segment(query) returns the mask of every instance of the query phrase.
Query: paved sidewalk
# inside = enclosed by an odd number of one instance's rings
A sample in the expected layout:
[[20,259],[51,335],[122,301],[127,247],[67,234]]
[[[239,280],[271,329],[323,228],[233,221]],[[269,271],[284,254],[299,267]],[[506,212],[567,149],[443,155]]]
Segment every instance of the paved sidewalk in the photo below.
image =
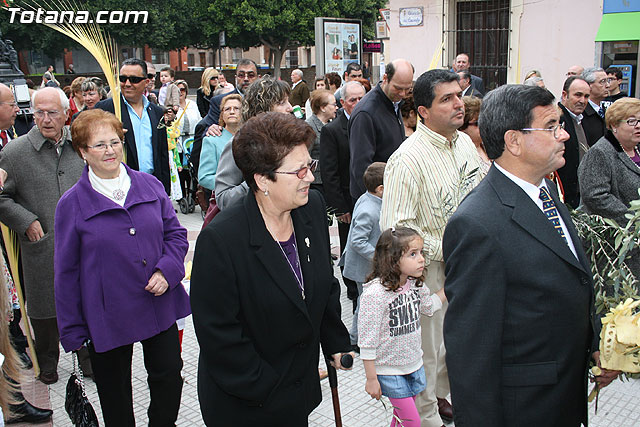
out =
[[[356,357],[353,370],[346,372],[341,370],[338,375],[339,393],[344,427],[380,427],[390,425],[391,411],[384,408],[382,403],[371,399],[364,391],[365,376],[363,365],[360,359]],[[593,405],[590,406],[590,426],[600,427],[623,426],[640,426],[640,381],[633,380],[628,382],[617,381],[602,392],[600,397],[598,414],[594,415]],[[190,316],[186,323],[183,342],[184,380],[182,403],[177,425],[181,427],[202,426],[203,422],[200,413],[197,394],[197,374],[198,346]],[[28,399],[45,407],[52,407],[54,411],[53,426],[70,426],[69,419],[64,409],[64,396],[66,383],[72,369],[70,354],[65,354],[61,351],[58,383],[48,387],[37,381],[26,381],[24,387]],[[142,426],[148,423],[146,414],[149,398],[141,346],[136,343],[133,356],[133,374],[134,408],[138,426]],[[308,425],[326,427],[335,426],[330,388],[327,380],[322,380],[323,402],[310,416]],[[188,215],[178,214],[180,221],[189,231],[190,246],[187,260],[192,259],[196,239],[202,223],[199,207],[196,212]],[[87,393],[101,421],[101,412],[95,384],[90,380],[86,380]],[[343,320],[346,325],[351,325],[351,303],[346,297],[346,290],[342,291]],[[331,233],[335,251],[338,243],[337,229],[333,227]],[[31,395],[35,396],[40,394],[40,400],[31,400]],[[46,400],[47,387],[51,406]],[[324,362],[320,361],[319,366],[324,367]],[[336,277],[340,276],[336,269]],[[387,401],[387,408],[391,408]]]

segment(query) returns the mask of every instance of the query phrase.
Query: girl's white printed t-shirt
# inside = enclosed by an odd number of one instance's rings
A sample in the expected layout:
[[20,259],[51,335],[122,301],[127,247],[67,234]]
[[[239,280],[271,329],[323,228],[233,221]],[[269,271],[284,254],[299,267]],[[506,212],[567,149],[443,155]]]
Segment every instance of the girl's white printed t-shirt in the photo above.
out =
[[364,285],[364,289],[359,301],[358,329],[359,339],[358,344],[361,350],[360,357],[364,360],[375,360],[376,370],[377,375],[403,375],[413,373],[422,366],[421,330],[421,314],[431,316],[442,307],[442,303],[437,295],[431,294],[427,286],[415,287],[415,279],[410,279],[400,288],[394,292],[390,291],[381,284],[380,280],[376,278]]

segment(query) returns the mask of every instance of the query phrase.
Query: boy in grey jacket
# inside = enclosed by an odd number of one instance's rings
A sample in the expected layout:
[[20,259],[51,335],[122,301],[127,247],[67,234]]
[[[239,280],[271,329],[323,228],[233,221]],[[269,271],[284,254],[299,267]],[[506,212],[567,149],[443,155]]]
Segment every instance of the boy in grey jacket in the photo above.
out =
[[[367,192],[358,198],[354,209],[346,246],[344,250],[340,265],[344,265],[343,276],[356,282],[358,289],[358,295],[362,294],[362,286],[372,269],[372,262],[377,242],[381,232],[379,222],[384,188],[383,183],[384,170],[386,163],[382,162],[373,162],[365,171],[363,178]],[[357,327],[359,307],[359,296],[358,303],[353,318],[350,334],[351,344],[355,347],[358,341],[358,331]]]

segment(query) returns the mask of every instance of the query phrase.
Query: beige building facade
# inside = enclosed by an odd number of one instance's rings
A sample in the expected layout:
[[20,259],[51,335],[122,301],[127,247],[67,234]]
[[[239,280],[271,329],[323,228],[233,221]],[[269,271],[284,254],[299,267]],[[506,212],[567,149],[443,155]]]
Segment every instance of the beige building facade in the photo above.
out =
[[[604,0],[391,0],[388,6],[389,39],[385,40],[384,55],[386,61],[400,57],[410,60],[416,66],[416,76],[427,70],[434,59],[437,67],[450,68],[458,52],[466,52],[471,56],[472,73],[483,77],[487,91],[498,85],[506,83],[521,83],[526,73],[534,69],[540,71],[547,87],[559,98],[568,66],[576,64],[587,66],[600,65],[600,58],[595,40],[602,16]],[[418,17],[422,10],[422,24]]]

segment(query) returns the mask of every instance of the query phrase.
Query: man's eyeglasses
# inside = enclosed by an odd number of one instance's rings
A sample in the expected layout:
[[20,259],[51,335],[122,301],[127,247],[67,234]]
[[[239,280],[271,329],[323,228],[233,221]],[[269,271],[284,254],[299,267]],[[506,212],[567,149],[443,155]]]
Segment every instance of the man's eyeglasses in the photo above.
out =
[[601,85],[610,84],[612,80],[611,78],[605,78],[598,81],[596,82],[599,83]]
[[279,174],[283,174],[296,175],[300,180],[304,179],[307,175],[310,170],[312,173],[316,171],[318,165],[318,161],[317,159],[313,159],[308,165],[301,168],[295,171],[289,172],[279,171],[275,171],[275,173]]
[[519,130],[522,131],[549,131],[553,132],[553,136],[555,139],[559,139],[560,135],[560,129],[564,130],[565,128],[565,122],[562,123],[557,125],[551,128],[524,128]]
[[61,114],[61,112],[55,110],[51,111],[35,110],[33,114],[36,118],[41,119],[46,117],[47,115],[51,120],[58,118]]
[[12,102],[0,102],[0,104],[5,104],[9,105],[13,108],[18,108],[18,104],[14,101]]
[[120,75],[118,80],[122,83],[126,83],[128,79],[132,84],[136,84],[146,80],[146,77],[134,76]]
[[640,119],[636,118],[630,118],[626,120],[626,122],[629,126],[634,127],[640,122]]
[[123,141],[118,140],[107,143],[101,143],[91,146],[88,145],[87,147],[93,149],[97,151],[106,151],[107,147],[111,147],[114,151],[119,147],[121,146],[122,142]]
[[244,72],[240,71],[236,73],[236,76],[239,78],[244,79],[245,77],[249,79],[256,77],[256,73],[254,72]]
[[155,79],[155,74],[153,73],[148,73],[147,76],[148,79]]

